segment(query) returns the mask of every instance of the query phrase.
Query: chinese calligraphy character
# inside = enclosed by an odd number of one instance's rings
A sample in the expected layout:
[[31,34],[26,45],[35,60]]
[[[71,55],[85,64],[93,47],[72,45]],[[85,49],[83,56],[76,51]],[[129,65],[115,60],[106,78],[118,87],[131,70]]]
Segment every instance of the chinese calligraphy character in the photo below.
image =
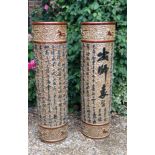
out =
[[106,65],[102,66],[104,65],[100,66],[99,65],[98,72],[99,76],[100,75],[104,73],[105,73],[105,82],[106,80],[107,73],[109,68],[107,67],[107,63]]
[[108,96],[106,89],[105,84],[103,84],[102,89],[100,92],[101,92],[101,95],[99,96],[102,100],[107,94]]
[[99,61],[103,60],[107,60],[108,62],[108,56],[109,52],[107,51],[106,50],[104,46],[102,53],[101,51],[98,55],[98,57],[101,57],[97,60]]

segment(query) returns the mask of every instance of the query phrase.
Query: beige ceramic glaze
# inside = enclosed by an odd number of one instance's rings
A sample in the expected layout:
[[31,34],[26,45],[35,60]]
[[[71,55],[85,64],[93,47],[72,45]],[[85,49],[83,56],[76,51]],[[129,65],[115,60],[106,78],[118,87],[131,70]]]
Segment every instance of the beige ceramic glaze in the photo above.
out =
[[82,29],[81,27],[82,37],[82,41],[81,64],[81,90],[82,112],[82,117],[81,115],[82,123],[81,121],[82,129],[82,133],[87,136],[91,138],[103,138],[109,135],[110,112],[111,107],[112,77],[112,68],[113,52],[115,33],[115,23],[111,22],[86,22],[82,24]]
[[67,109],[68,99],[67,94],[68,90],[67,73],[67,63],[66,40],[66,23],[51,22],[45,23],[47,22],[35,22],[32,26],[33,35],[34,49],[36,60],[37,65],[36,72],[36,76],[37,98],[38,115],[39,123],[39,134],[42,141],[49,142],[53,142],[62,140],[67,137]]

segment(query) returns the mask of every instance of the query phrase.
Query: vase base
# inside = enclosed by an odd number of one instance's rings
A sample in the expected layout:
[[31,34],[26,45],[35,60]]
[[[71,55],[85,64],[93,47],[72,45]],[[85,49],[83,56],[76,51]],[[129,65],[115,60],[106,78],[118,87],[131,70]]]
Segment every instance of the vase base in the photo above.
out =
[[39,125],[39,136],[41,140],[42,141],[48,143],[52,143],[62,141],[66,138],[67,138],[67,134],[68,126],[66,123],[65,125],[58,127],[50,128],[44,127]]
[[102,139],[108,136],[109,136],[110,132],[109,133],[110,128],[110,124],[109,123],[107,124],[102,125],[88,124],[84,122],[81,122],[81,133],[85,136],[89,138],[96,139]]

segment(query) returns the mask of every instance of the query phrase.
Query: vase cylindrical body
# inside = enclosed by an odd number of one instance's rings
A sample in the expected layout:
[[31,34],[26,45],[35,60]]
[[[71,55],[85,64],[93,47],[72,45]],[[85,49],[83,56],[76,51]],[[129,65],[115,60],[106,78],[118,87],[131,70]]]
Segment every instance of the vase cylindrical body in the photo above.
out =
[[68,91],[68,83],[67,59],[66,42],[67,24],[64,22],[32,22],[32,30],[34,49],[36,60],[36,78],[37,98],[38,120],[39,124],[38,125],[39,135],[42,141],[47,142],[54,142],[62,140],[67,137],[67,131],[68,127],[67,125],[67,121]]
[[81,118],[81,130],[84,135],[91,138],[97,138],[95,139],[103,138],[109,135],[110,123],[110,113],[112,97],[112,73],[113,53],[115,33],[115,22],[82,22],[81,25],[82,41],[81,39],[82,44],[81,61],[81,100],[82,104],[81,113],[82,113]]

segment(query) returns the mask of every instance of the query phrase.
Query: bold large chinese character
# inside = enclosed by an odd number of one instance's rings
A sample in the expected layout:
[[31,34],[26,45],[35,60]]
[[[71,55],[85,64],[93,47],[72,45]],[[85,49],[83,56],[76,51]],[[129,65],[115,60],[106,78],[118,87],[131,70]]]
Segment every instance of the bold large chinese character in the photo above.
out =
[[106,82],[106,78],[109,67],[108,69],[107,64],[103,65],[105,66],[101,65],[103,66],[99,66],[98,71],[99,76],[100,75],[104,73],[105,73],[105,80]]
[[98,55],[98,57],[101,57],[96,61],[107,60],[108,62],[108,56],[109,52],[107,51],[106,50],[104,46],[102,53],[101,51]]
[[98,71],[99,76],[100,75],[104,73],[107,74],[107,72],[109,68],[107,67],[107,63],[106,65],[102,66],[104,65],[100,66],[99,65]]
[[106,89],[105,84],[103,84],[102,89],[100,92],[101,92],[101,95],[98,97],[102,99],[105,98],[106,95],[108,95]]

